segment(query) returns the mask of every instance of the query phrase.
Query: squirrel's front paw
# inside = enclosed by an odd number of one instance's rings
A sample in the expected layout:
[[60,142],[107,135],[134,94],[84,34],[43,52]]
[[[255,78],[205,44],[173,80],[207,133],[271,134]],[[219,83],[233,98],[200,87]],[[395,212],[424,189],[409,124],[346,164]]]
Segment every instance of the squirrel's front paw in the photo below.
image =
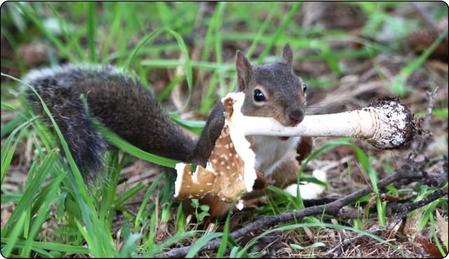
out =
[[257,177],[253,186],[253,189],[256,190],[260,190],[264,189],[269,185],[274,183],[274,180],[270,177],[268,177],[262,174],[261,172],[257,171],[256,172]]

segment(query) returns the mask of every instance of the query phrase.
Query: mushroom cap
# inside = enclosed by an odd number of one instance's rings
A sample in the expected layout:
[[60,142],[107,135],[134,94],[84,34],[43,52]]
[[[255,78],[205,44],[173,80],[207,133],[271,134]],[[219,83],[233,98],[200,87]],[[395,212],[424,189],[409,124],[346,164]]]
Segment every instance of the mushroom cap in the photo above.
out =
[[[243,93],[231,93],[222,99],[224,107],[225,124],[217,140],[208,160],[206,168],[198,165],[193,173],[192,170],[192,164],[179,163],[176,165],[177,177],[175,184],[175,196],[179,199],[187,199],[196,198],[200,199],[208,195],[216,196],[222,201],[230,203],[237,203],[245,193],[251,191],[257,177],[255,169],[255,154],[250,148],[250,144],[246,139],[242,132],[239,128],[237,123],[233,123],[234,116],[238,116],[241,114],[240,110],[244,95]],[[238,208],[242,208],[242,203],[238,202]]]

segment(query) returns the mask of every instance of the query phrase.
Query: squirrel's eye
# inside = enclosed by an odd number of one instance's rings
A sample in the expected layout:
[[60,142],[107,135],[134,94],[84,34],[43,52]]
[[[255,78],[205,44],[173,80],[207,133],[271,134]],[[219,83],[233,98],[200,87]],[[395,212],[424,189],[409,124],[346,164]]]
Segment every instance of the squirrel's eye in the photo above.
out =
[[262,102],[266,101],[266,97],[265,96],[262,92],[261,90],[257,89],[255,89],[254,92],[254,100],[257,102]]
[[303,84],[303,92],[304,94],[307,90],[308,86],[305,84]]

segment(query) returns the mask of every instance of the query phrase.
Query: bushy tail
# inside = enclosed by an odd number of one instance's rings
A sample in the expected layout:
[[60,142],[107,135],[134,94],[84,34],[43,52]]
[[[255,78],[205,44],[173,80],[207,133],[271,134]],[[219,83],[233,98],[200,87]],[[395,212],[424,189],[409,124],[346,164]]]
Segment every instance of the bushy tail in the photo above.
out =
[[[158,103],[149,91],[143,87],[139,81],[118,69],[107,65],[66,65],[58,67],[32,71],[24,78],[25,82],[33,86],[47,105],[63,135],[77,164],[86,175],[99,169],[102,164],[102,155],[107,145],[105,141],[95,129],[89,116],[93,116],[121,137],[139,148],[151,153],[183,162],[194,162],[204,165],[224,124],[223,109],[219,104],[214,110],[208,120],[200,138],[197,143],[165,114]],[[41,102],[30,88],[26,93],[28,100],[39,114],[46,116],[42,111]]]
[[[24,81],[34,87],[37,92],[46,104],[63,135],[73,157],[79,168],[87,178],[91,178],[96,170],[102,170],[102,156],[107,146],[107,144],[93,126],[85,106],[80,98],[81,91],[72,85],[74,82],[67,79],[64,75],[56,73],[57,69],[51,70],[42,70],[34,71],[25,77]],[[28,88],[25,92],[27,99],[37,113],[42,115],[45,119],[45,121],[49,122],[48,118],[45,114],[41,103],[35,92]]]

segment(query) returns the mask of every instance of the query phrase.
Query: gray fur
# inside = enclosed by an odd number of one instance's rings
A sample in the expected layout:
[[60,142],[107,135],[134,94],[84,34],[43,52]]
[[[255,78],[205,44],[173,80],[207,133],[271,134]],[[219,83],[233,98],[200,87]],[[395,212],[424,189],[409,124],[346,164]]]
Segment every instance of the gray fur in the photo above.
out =
[[[100,170],[102,163],[102,156],[107,146],[100,134],[93,128],[89,113],[130,143],[148,152],[178,160],[187,161],[191,156],[195,142],[182,131],[179,126],[167,117],[149,91],[145,90],[138,80],[116,68],[108,65],[70,65],[61,66],[32,71],[24,77],[25,81],[33,86],[47,105],[61,130],[68,144],[75,161],[85,174]],[[31,90],[26,90],[26,96],[37,112],[42,114],[42,109],[39,101]],[[88,111],[81,99],[82,95],[87,99]]]
[[[295,74],[292,68],[293,52],[288,44],[283,48],[282,61],[260,65],[251,65],[243,55],[237,55],[236,60],[236,67],[241,78],[238,82],[239,86],[239,90],[245,92],[245,99],[242,109],[242,113],[249,116],[256,116],[273,117],[285,126],[291,126],[296,125],[301,122],[304,116],[305,101],[304,84],[303,80]],[[249,136],[248,139],[256,156],[256,169],[267,175],[272,174],[282,163],[295,156],[297,147],[300,140],[300,137],[291,137],[286,140],[282,140],[278,137],[268,136]],[[254,92],[256,89],[261,91],[267,99],[264,101],[254,101]]]
[[[272,117],[279,121],[282,124],[286,126],[293,126],[297,124],[302,120],[304,112],[305,96],[303,89],[304,83],[301,78],[296,75],[291,66],[292,54],[288,47],[285,47],[283,56],[287,59],[282,62],[277,62],[260,65],[251,65],[251,71],[247,77],[240,82],[247,82],[239,87],[245,94],[245,101],[241,112],[246,115]],[[263,89],[263,92],[266,93],[267,101],[262,103],[256,103],[253,98],[255,88]],[[246,66],[241,66],[245,68]]]

